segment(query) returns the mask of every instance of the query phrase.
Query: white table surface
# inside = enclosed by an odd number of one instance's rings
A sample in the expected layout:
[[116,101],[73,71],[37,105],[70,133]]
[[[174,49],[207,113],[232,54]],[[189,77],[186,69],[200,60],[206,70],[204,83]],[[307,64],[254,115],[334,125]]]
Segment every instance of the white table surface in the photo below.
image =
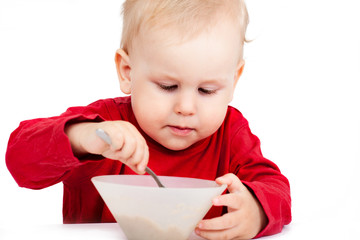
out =
[[[0,240],[25,239],[48,240],[80,240],[84,239],[89,240],[126,240],[126,238],[118,224],[114,223],[98,223],[94,224],[57,224],[39,225],[33,224],[25,226],[6,225],[0,226]],[[307,222],[294,222],[284,228],[282,232],[278,234],[261,238],[265,240],[285,240],[324,239],[341,239],[351,240],[360,239],[360,221],[356,221],[348,222],[343,219],[325,219],[311,220]],[[203,239],[192,233],[190,240],[198,240]]]
[[[8,226],[0,227],[0,240],[25,239],[48,240],[80,240],[84,239],[89,240],[127,240],[120,227],[117,223],[96,223],[92,224],[55,224],[43,225],[15,226]],[[201,240],[202,238],[198,237],[193,233],[190,238],[190,240]]]

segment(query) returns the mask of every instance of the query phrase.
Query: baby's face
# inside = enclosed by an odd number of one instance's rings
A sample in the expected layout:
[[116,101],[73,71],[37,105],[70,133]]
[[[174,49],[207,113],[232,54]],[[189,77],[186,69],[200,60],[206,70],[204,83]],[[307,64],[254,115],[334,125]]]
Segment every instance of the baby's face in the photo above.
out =
[[214,133],[221,126],[227,111],[227,107],[232,98],[237,79],[241,73],[243,61],[239,61],[240,45],[240,39],[231,24],[222,23],[215,27],[209,32],[205,32],[196,37],[181,43],[169,43],[169,39],[158,32],[148,32],[137,38],[130,56],[129,64],[130,70],[129,76],[131,89],[133,111],[140,126],[150,137],[167,148],[173,150],[182,150]]

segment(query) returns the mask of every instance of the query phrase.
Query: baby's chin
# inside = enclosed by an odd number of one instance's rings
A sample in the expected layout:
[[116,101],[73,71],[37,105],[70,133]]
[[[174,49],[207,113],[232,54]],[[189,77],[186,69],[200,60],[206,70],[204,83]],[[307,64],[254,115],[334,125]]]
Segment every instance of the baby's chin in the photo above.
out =
[[182,140],[178,140],[179,139],[175,140],[170,140],[158,141],[162,146],[170,150],[175,151],[181,151],[186,149],[193,145],[193,144],[197,142]]

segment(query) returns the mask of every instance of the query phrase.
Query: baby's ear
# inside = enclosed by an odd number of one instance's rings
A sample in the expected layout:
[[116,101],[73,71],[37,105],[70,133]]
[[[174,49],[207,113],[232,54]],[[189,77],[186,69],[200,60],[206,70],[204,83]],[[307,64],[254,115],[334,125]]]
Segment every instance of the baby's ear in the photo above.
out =
[[235,88],[238,81],[243,72],[244,66],[245,65],[245,61],[244,60],[240,60],[237,66],[234,78],[234,88]]
[[121,48],[116,51],[115,60],[118,77],[121,91],[126,94],[130,94],[131,92],[131,82],[130,73],[131,69],[130,64],[130,60],[128,54]]
[[245,63],[244,59],[240,60],[236,68],[235,75],[234,73],[234,78],[232,94],[231,93],[229,103],[233,100],[233,96],[235,91],[236,86],[241,75],[242,75]]

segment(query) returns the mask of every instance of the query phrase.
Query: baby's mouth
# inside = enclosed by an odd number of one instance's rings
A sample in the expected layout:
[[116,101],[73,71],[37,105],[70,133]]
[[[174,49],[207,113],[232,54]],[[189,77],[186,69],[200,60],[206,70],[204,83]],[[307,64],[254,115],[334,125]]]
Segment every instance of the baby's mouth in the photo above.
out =
[[168,126],[172,133],[179,136],[186,136],[192,133],[192,132],[196,129],[187,127],[175,126],[170,125]]

